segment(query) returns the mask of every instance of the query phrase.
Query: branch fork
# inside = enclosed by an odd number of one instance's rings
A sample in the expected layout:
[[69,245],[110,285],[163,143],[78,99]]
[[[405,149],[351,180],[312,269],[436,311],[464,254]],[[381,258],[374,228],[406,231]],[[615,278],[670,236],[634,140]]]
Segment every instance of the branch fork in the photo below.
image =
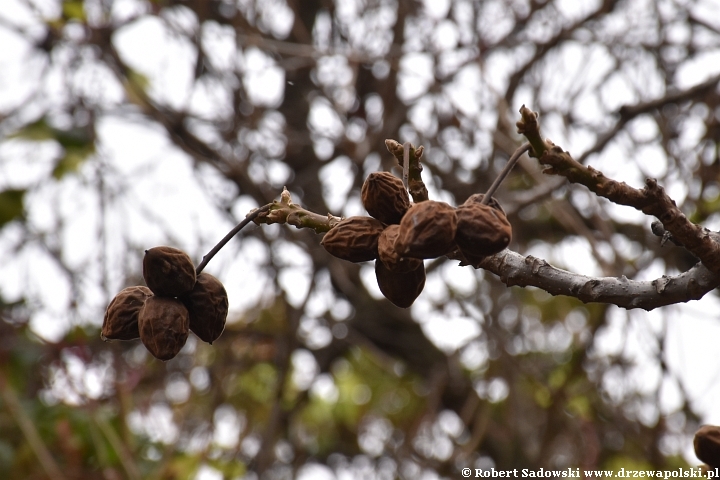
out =
[[[583,165],[572,158],[570,154],[546,140],[543,144],[546,148],[538,157],[539,163],[548,166],[543,173],[564,176],[569,182],[583,185],[598,196],[606,198],[614,203],[632,207],[648,215],[655,216],[676,241],[680,243],[690,252],[702,261],[709,270],[720,275],[720,245],[706,229],[689,221],[676,204],[666,193],[663,187],[658,184],[656,179],[648,178],[643,189],[636,189],[623,182],[619,182],[605,177],[603,173],[591,167]],[[518,125],[518,131],[526,135],[532,145],[535,154],[539,153],[535,146],[540,136],[536,114],[523,106],[521,112],[523,119]]]
[[[720,285],[720,235],[690,222],[655,179],[647,179],[644,188],[638,189],[606,177],[600,171],[577,162],[569,153],[541,136],[537,113],[524,106],[520,109],[521,120],[517,122],[518,131],[529,140],[516,150],[499,176],[485,195],[484,201],[489,201],[493,193],[523,153],[527,152],[545,166],[544,174],[564,176],[569,182],[581,184],[596,194],[617,204],[629,206],[659,219],[651,225],[653,233],[686,249],[702,261],[685,272],[675,276],[664,275],[652,281],[637,281],[624,277],[591,277],[570,272],[554,267],[543,259],[522,255],[507,249],[499,253],[482,259],[471,266],[485,269],[499,276],[501,281],[508,286],[535,286],[553,295],[564,295],[574,297],[584,302],[610,303],[627,309],[641,308],[646,310],[702,298],[705,294]],[[300,228],[309,228],[319,234],[327,232],[343,219],[337,216],[314,213],[293,202],[289,192],[285,187],[278,200],[254,210],[211,251],[197,268],[198,273],[222,246],[250,221],[259,224],[288,224]],[[421,176],[422,166],[419,161],[424,151],[422,146],[416,148],[408,142],[404,144],[388,139],[385,144],[403,169],[403,180],[415,203],[428,200],[428,193]],[[451,253],[449,257],[461,260],[460,266],[469,264]]]
[[293,203],[289,191],[284,188],[279,201],[275,201],[267,205],[267,210],[259,213],[253,221],[257,224],[275,224],[275,223],[292,225],[299,229],[302,228],[309,228],[313,230],[318,234],[325,233],[342,220],[341,217],[334,216],[329,213],[326,216],[309,211],[298,204]]

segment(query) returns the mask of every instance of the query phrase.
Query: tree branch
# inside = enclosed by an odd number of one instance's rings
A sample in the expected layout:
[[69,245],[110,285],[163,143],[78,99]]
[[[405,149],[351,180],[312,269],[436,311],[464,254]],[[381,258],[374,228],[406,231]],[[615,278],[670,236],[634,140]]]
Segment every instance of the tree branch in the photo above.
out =
[[262,207],[258,208],[247,214],[246,218],[235,227],[209,252],[205,255],[200,263],[196,268],[196,274],[199,275],[207,264],[215,255],[221,249],[243,228],[250,222],[256,219],[260,215],[267,212],[271,208],[272,204],[269,204]]
[[[548,141],[542,141],[536,114],[523,106],[521,110],[522,119],[518,124],[518,131],[526,136],[532,145],[540,163],[549,166],[543,173],[563,176],[573,183],[582,184],[597,195],[606,198],[616,204],[630,206],[646,214],[655,216],[669,233],[689,251],[703,262],[707,268],[716,274],[720,274],[720,245],[714,239],[710,231],[689,221],[686,217],[655,179],[647,179],[645,187],[641,190],[605,177],[601,172],[591,167],[582,165],[571,157],[569,153]],[[545,146],[544,151],[539,151]]]
[[618,182],[607,178],[602,173],[590,167],[585,167],[578,163],[559,147],[554,146],[540,158],[540,163],[552,166],[544,173],[564,175],[570,182],[582,184],[599,196],[606,198],[616,204],[630,206],[648,215],[652,215],[658,218],[665,228],[669,232],[692,253],[703,261],[707,267],[716,273],[720,273],[720,248],[712,238],[709,231],[689,221],[686,217],[655,179],[647,179],[645,187],[641,190],[633,188],[623,182]]
[[297,204],[293,203],[289,192],[285,188],[281,195],[280,201],[275,201],[268,205],[268,209],[260,213],[254,220],[256,224],[276,224],[274,223],[294,225],[297,228],[308,228],[312,229],[317,233],[325,233],[342,220],[342,218],[334,216],[329,213],[325,216],[307,210]]
[[524,105],[520,108],[521,120],[516,123],[518,133],[525,136],[528,140],[532,148],[531,154],[530,155],[536,158],[540,158],[550,147],[542,138],[540,134],[539,124],[538,120],[539,114],[529,109]]
[[[609,303],[626,309],[639,308],[650,310],[660,307],[699,299],[720,285],[720,274],[710,270],[705,262],[699,263],[684,273],[674,276],[663,276],[651,281],[636,281],[624,277],[592,277],[574,273],[552,266],[545,260],[506,250],[485,258],[471,266],[485,269],[499,276],[501,281],[508,286],[534,286],[554,295],[563,295],[577,298],[585,303],[592,302]],[[597,194],[619,204],[633,206],[647,214],[657,216],[673,239],[720,269],[717,244],[712,233],[688,221],[660,186],[653,180],[648,180],[644,190],[633,189],[626,184],[609,179],[591,167],[586,167],[573,160],[570,155],[540,136],[537,114],[522,106],[522,119],[518,124],[519,129],[530,141],[517,149],[511,160],[518,158],[530,148],[543,164],[549,165],[545,172],[565,176],[570,182],[583,184]],[[289,192],[284,189],[279,200],[251,212],[242,225],[251,219],[258,224],[289,224],[299,228],[311,228],[317,233],[326,233],[342,219],[331,214],[320,215],[293,203]],[[422,181],[419,159],[422,154],[422,147],[405,146],[393,140],[386,140],[386,145],[401,165],[405,165],[405,155],[409,156],[408,169],[408,185],[414,189],[413,200],[417,202],[427,198],[427,191]],[[461,260],[461,266],[469,264],[454,251],[449,257]]]
[[501,281],[508,286],[534,286],[554,295],[564,295],[577,298],[585,303],[593,302],[608,303],[627,309],[640,308],[648,311],[660,307],[700,299],[708,292],[720,286],[720,276],[710,271],[700,262],[684,273],[674,276],[664,276],[650,281],[641,281],[631,280],[624,276],[618,277],[591,277],[570,272],[552,266],[545,260],[531,256],[524,256],[510,250],[506,250],[486,258],[477,265],[499,276]]

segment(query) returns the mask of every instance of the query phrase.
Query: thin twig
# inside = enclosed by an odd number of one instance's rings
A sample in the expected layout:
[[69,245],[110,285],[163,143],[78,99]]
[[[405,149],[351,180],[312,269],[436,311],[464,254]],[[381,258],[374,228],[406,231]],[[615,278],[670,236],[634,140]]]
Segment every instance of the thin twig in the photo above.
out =
[[405,142],[403,145],[403,183],[406,190],[409,188],[409,174],[410,152],[410,146],[411,146],[410,142]]
[[407,142],[403,144],[391,139],[386,139],[385,143],[388,150],[396,159],[403,170],[405,177],[405,169],[407,165],[407,181],[406,186],[415,203],[417,203],[428,200],[428,192],[421,175],[423,168],[419,161],[424,151],[423,145],[415,148],[411,143]]
[[253,221],[256,217],[262,213],[269,211],[272,204],[266,204],[250,213],[219,242],[209,253],[205,255],[196,269],[196,274],[200,274],[209,262],[217,253],[221,249],[243,228],[249,223]]
[[492,196],[507,176],[524,153],[528,151],[532,148],[530,143],[528,142],[519,147],[512,155],[503,169],[491,185],[485,194],[484,198],[482,199],[481,204],[488,204]]

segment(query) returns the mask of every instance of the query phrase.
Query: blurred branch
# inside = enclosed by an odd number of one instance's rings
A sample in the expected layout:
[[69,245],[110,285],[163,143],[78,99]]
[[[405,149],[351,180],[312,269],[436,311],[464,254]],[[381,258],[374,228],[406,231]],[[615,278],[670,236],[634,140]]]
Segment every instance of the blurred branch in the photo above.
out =
[[[510,103],[520,85],[522,80],[533,67],[550,52],[560,45],[566,40],[572,37],[574,33],[588,23],[603,17],[614,9],[618,0],[603,0],[598,9],[588,15],[565,27],[560,29],[554,36],[543,43],[536,43],[534,55],[521,67],[514,73],[510,76],[507,88],[504,97],[508,103]],[[499,44],[507,44],[509,39],[515,32],[524,30],[528,25],[535,13],[547,4],[531,2],[535,4],[524,19],[518,19],[515,29],[508,33],[507,37],[499,42]]]
[[267,51],[271,51],[280,54],[298,57],[303,57],[316,59],[325,56],[330,56],[339,55],[346,58],[351,62],[364,63],[373,63],[379,60],[396,57],[400,57],[403,54],[401,45],[392,45],[388,53],[384,56],[368,55],[349,48],[329,48],[322,50],[317,49],[314,45],[282,41],[256,35],[238,34],[237,39],[238,44],[247,47],[254,46]]
[[664,97],[646,102],[642,102],[634,105],[626,105],[621,107],[618,112],[621,118],[626,119],[631,119],[641,114],[648,113],[669,104],[679,103],[688,101],[695,99],[712,90],[720,83],[720,75],[716,75],[703,82],[688,89],[667,94]]
[[0,369],[0,394],[8,410],[22,432],[27,441],[30,448],[38,459],[43,469],[49,478],[61,480],[66,479],[58,465],[47,447],[43,441],[32,420],[26,413],[22,407],[15,391],[8,381],[4,372]]
[[695,23],[702,26],[712,32],[718,34],[720,31],[717,26],[713,25],[705,19],[698,15],[697,15],[691,11],[688,14],[688,19],[691,24]]
[[275,334],[276,344],[276,352],[274,362],[277,374],[274,387],[274,393],[268,421],[261,436],[261,445],[258,453],[248,467],[250,471],[254,471],[264,478],[264,474],[271,466],[276,455],[275,450],[278,434],[283,426],[287,425],[290,412],[283,400],[285,393],[292,362],[292,353],[298,346],[297,332],[303,310],[292,308],[286,301],[284,307],[285,317],[284,321],[288,323],[288,327]]
[[108,423],[105,419],[101,418],[99,414],[94,414],[92,418],[103,434],[114,450],[123,466],[130,480],[140,480],[142,477],[137,465],[134,460],[131,454],[123,443],[119,436]]
[[607,144],[622,130],[627,123],[642,114],[649,113],[662,107],[669,104],[685,102],[694,99],[716,87],[720,81],[720,75],[716,75],[706,81],[688,89],[668,94],[661,98],[645,102],[638,103],[634,105],[624,105],[618,111],[619,119],[613,128],[600,136],[596,143],[579,157],[578,162],[583,163],[592,154],[602,151]]
[[98,30],[96,34],[96,42],[105,54],[105,60],[124,88],[128,101],[135,104],[147,117],[156,122],[165,129],[173,143],[197,162],[208,164],[214,167],[226,177],[237,185],[239,189],[257,199],[263,199],[267,196],[260,186],[249,179],[248,175],[234,164],[226,159],[220,152],[191,132],[186,125],[186,113],[177,111],[167,105],[161,105],[154,101],[144,88],[136,79],[137,75],[124,61],[112,42],[109,32]]
[[523,208],[529,205],[536,203],[550,195],[566,182],[560,178],[553,178],[551,180],[536,186],[531,189],[523,191],[514,191],[513,196],[509,202],[503,202],[503,208],[509,216],[510,214],[516,213]]

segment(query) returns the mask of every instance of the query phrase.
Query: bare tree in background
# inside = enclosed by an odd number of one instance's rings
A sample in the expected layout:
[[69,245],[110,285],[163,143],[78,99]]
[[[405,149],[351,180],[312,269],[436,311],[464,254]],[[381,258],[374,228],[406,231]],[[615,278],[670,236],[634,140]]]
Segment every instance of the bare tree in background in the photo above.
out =
[[[542,133],[581,163],[640,190],[654,177],[691,223],[717,230],[720,168],[719,10],[713,1],[496,1],[412,2],[403,0],[263,1],[49,1],[17,0],[12,18],[0,12],[0,33],[15,54],[0,72],[0,111],[0,251],[4,252],[0,302],[0,469],[14,478],[193,478],[214,470],[227,478],[320,478],[320,474],[361,478],[459,478],[461,468],[654,469],[682,466],[699,419],[682,379],[667,363],[666,332],[683,310],[669,305],[712,295],[720,281],[713,237],[659,218],[682,248],[651,232],[659,196],[650,198],[644,215],[557,167],[571,164],[557,150],[551,176],[537,159],[525,157],[497,194],[514,228],[511,248],[476,270],[444,257],[427,263],[428,287],[411,309],[396,309],[371,286],[372,266],[348,264],[325,253],[313,231],[276,225],[251,228],[224,250],[216,271],[233,295],[232,280],[243,281],[242,306],[212,347],[193,340],[169,363],[152,360],[137,343],[102,344],[97,333],[105,306],[120,287],[139,283],[142,250],[158,244],[179,245],[198,259],[252,208],[274,201],[286,185],[295,202],[312,211],[343,216],[363,213],[358,191],[368,173],[398,167],[383,142],[389,138],[424,146],[424,176],[432,197],[456,205],[487,189],[512,152],[525,141],[515,127],[523,104],[541,113]],[[163,172],[181,172],[209,207],[183,215],[183,222],[168,221]],[[160,158],[119,157],[107,146],[123,127],[166,142]],[[444,321],[471,333],[448,347],[432,340]],[[49,319],[66,326],[53,342],[38,340]],[[652,317],[631,309],[665,307]]]

